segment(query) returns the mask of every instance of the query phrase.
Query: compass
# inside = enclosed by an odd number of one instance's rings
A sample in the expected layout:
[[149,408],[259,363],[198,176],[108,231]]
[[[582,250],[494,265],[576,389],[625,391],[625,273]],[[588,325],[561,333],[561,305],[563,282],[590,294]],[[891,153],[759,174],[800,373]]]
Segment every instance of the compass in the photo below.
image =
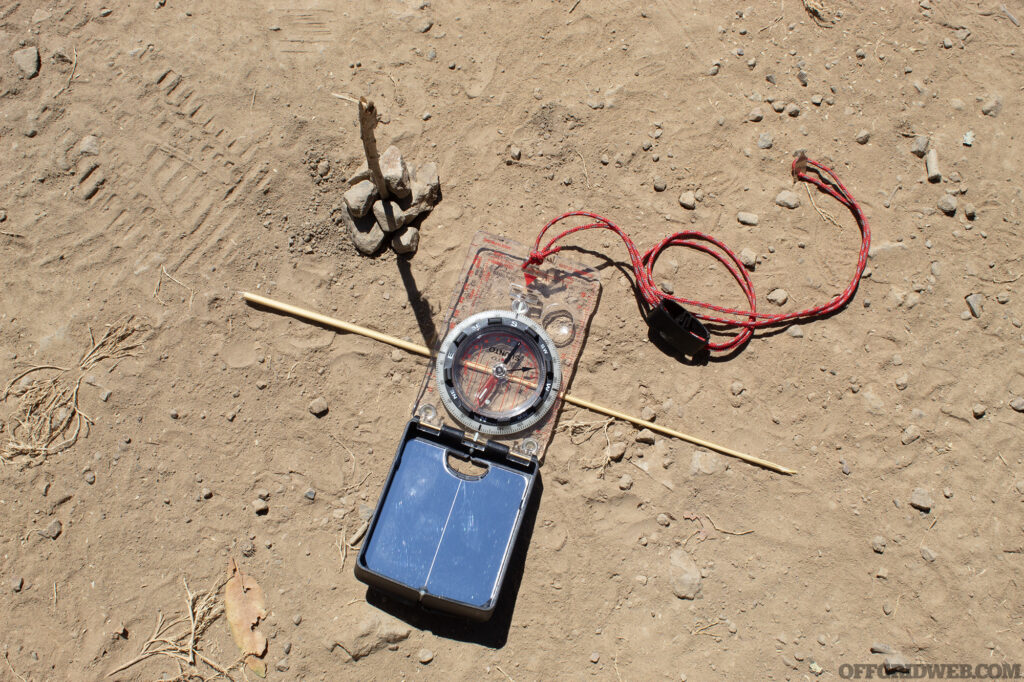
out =
[[443,403],[453,418],[466,427],[486,435],[507,436],[522,433],[540,422],[556,403],[562,380],[561,367],[556,345],[540,325],[528,318],[508,311],[492,310],[472,315],[455,326],[441,344],[436,362],[437,387]]

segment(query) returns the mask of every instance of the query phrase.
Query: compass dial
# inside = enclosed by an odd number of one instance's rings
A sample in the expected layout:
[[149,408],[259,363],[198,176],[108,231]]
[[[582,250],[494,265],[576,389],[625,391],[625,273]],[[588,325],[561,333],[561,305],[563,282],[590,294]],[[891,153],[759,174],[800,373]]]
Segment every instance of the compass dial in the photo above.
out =
[[512,435],[527,430],[541,420],[554,405],[561,383],[561,369],[554,344],[541,327],[531,320],[505,311],[486,311],[469,317],[454,328],[442,343],[437,360],[438,390],[447,409],[463,426],[489,435]]

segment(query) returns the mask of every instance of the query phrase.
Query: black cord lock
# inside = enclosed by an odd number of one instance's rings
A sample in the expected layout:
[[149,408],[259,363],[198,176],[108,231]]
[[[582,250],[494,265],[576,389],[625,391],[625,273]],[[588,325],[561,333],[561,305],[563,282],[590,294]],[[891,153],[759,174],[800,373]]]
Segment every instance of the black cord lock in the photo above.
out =
[[648,325],[668,344],[679,352],[689,356],[693,356],[705,350],[710,338],[709,333],[704,325],[694,316],[674,300],[664,298],[651,311],[647,318]]

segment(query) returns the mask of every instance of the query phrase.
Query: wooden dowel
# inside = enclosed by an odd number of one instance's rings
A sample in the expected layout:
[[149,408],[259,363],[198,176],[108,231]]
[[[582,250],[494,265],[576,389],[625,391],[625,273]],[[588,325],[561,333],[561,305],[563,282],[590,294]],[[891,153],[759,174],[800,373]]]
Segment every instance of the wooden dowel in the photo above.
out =
[[[241,292],[243,299],[247,302],[311,321],[346,332],[360,335],[407,351],[414,354],[429,358],[433,355],[427,347],[341,320],[249,292]],[[785,475],[795,475],[796,471],[770,461],[743,453],[633,416],[565,393],[563,398],[567,403],[611,417],[632,423],[637,426],[697,445]]]

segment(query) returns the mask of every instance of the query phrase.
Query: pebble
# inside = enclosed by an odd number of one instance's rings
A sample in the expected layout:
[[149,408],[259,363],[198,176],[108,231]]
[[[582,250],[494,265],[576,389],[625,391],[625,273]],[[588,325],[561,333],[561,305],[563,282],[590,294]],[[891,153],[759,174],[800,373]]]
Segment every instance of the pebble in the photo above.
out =
[[908,385],[908,379],[907,375],[902,375],[895,380],[895,385],[897,389],[901,391],[906,389]]
[[975,206],[971,203],[964,204],[964,216],[969,220],[973,221],[976,217],[976,210]]
[[522,153],[521,149],[516,146],[511,146],[509,152],[512,159],[517,161],[521,159]]
[[987,409],[985,405],[981,403],[975,403],[972,408],[972,412],[975,419],[980,419],[986,415]]
[[99,12],[99,16],[101,17],[105,17],[109,16],[112,12],[112,10],[108,8],[102,8]]
[[5,222],[7,218],[7,214],[6,210],[2,209],[0,209],[0,223]]
[[893,613],[893,609],[892,605],[888,602],[884,602],[882,606],[883,613],[887,616],[891,615]]
[[910,506],[926,513],[930,512],[935,503],[930,492],[923,488],[919,487],[914,489],[909,500]]
[[626,444],[617,441],[606,448],[606,454],[611,461],[617,462],[622,460],[626,450]]
[[784,190],[779,192],[775,198],[775,203],[780,206],[791,209],[798,208],[801,204],[799,195],[790,190]]
[[667,186],[666,182],[660,177],[655,177],[653,181],[653,187],[656,192],[662,192],[666,190]]
[[670,525],[671,521],[667,514],[663,513],[659,513],[656,518],[656,522],[660,525],[664,527],[668,527]]
[[694,475],[698,474],[711,475],[722,473],[728,469],[729,465],[725,457],[717,453],[701,449],[696,449],[693,454],[691,460],[690,473]]
[[34,46],[31,46],[15,51],[12,56],[13,60],[26,79],[34,78],[38,74],[40,66],[40,58],[38,48]]
[[886,656],[883,662],[883,669],[887,675],[892,675],[896,673],[910,673],[910,664],[902,654],[894,653]]
[[600,653],[598,652],[593,652],[590,657],[590,662],[594,664],[598,663],[600,659]]
[[696,197],[694,191],[685,191],[680,194],[678,201],[681,207],[690,210],[696,209]]
[[59,520],[55,519],[41,532],[44,537],[53,540],[57,539],[62,533],[63,529],[62,524]]
[[981,110],[984,115],[994,117],[998,115],[1002,106],[1002,102],[1001,98],[997,96],[993,96],[986,100],[982,106]]
[[179,419],[179,413],[176,409],[172,409],[169,414],[170,418],[174,420],[175,420]]
[[1017,397],[1009,402],[1011,408],[1017,412],[1024,413],[1024,397]]
[[20,593],[24,586],[24,579],[21,577],[17,577],[11,580],[11,586],[13,593]]
[[811,102],[816,106],[822,106],[823,98],[820,94],[816,94],[811,97]]
[[305,491],[304,496],[308,501],[314,501],[316,496],[316,492],[314,488],[310,488]]
[[631,489],[633,485],[633,481],[632,477],[628,474],[623,474],[620,478],[618,484],[619,489],[623,491],[627,491]]
[[320,177],[325,177],[329,174],[330,170],[330,162],[326,159],[322,159],[319,163],[317,167],[317,172]]
[[425,648],[421,648],[418,653],[418,659],[421,664],[426,665],[432,662],[434,658],[434,653],[430,650]]
[[666,293],[670,295],[674,294],[674,287],[670,282],[666,281],[659,282],[659,288]]
[[741,212],[743,211],[737,213],[737,219],[740,224],[751,226],[756,226],[760,223],[757,214],[750,212]]
[[278,661],[275,665],[276,670],[283,673],[288,671],[290,669],[290,665],[287,656]]
[[871,546],[874,552],[878,554],[883,554],[885,550],[886,544],[886,539],[882,536],[879,535],[874,537],[871,541]]
[[759,122],[763,120],[763,111],[758,107],[751,110],[747,117],[747,120],[753,122]]
[[914,442],[920,438],[920,430],[916,425],[912,424],[904,429],[900,438],[902,445],[908,445]]
[[870,652],[874,654],[890,654],[895,652],[892,647],[884,643],[877,642],[872,644],[870,648]]
[[866,129],[861,129],[855,137],[855,141],[861,145],[865,145],[870,139],[870,132]]
[[311,414],[318,418],[320,418],[327,414],[329,410],[327,402],[324,397],[321,396],[314,399],[309,403],[308,410]]
[[772,148],[773,144],[773,136],[769,133],[765,132],[760,134],[758,138],[757,144],[758,148],[763,149],[768,149]]
[[843,474],[849,476],[851,473],[851,469],[845,459],[840,461],[841,466],[841,470]]
[[937,556],[934,551],[930,550],[928,547],[922,546],[920,551],[923,559],[927,562],[930,563],[934,562]]
[[362,180],[351,187],[344,193],[343,199],[349,210],[352,216],[357,218],[362,217],[370,210],[378,194],[376,186],[369,180]]
[[972,293],[965,297],[965,301],[969,309],[971,315],[976,318],[979,318],[982,311],[982,305],[984,298],[980,293]]
[[211,499],[213,495],[212,490],[206,487],[203,487],[200,492],[202,499]]
[[[645,406],[641,411],[641,415],[642,419],[646,421],[651,422],[655,421],[657,415],[654,409],[649,406]],[[672,293],[671,291],[666,293]]]
[[968,130],[964,135],[962,139],[962,144],[968,147],[972,147],[976,137],[974,131]]
[[297,614],[293,617],[292,621],[295,626],[296,626],[300,625],[302,621],[302,617],[301,614]]
[[784,305],[788,300],[788,293],[785,289],[777,288],[769,292],[766,298],[770,302],[780,306]]
[[266,515],[269,510],[269,506],[267,502],[262,499],[258,498],[252,502],[252,506],[254,511],[257,515]]
[[655,443],[655,436],[653,432],[649,429],[643,429],[635,436],[635,442],[652,445]]
[[755,269],[757,262],[757,256],[756,252],[749,248],[745,248],[740,251],[739,257],[742,264],[749,269]]
[[256,489],[256,494],[259,499],[264,500],[268,500],[270,496],[270,491],[264,488]]
[[391,145],[379,157],[380,170],[388,190],[397,197],[406,197],[411,193],[409,172],[408,167],[397,146]]
[[801,112],[801,108],[794,103],[789,103],[785,108],[785,113],[789,116],[794,118],[799,116]]
[[673,592],[677,598],[693,600],[700,593],[702,578],[700,570],[690,555],[682,548],[678,548],[670,554],[670,579]]
[[797,78],[801,85],[805,88],[808,84],[808,74],[804,70],[800,70],[797,74]]
[[745,389],[744,385],[738,381],[733,381],[730,388],[731,393],[735,396],[739,396]]
[[87,484],[92,485],[96,482],[96,476],[94,472],[90,471],[86,471],[84,475],[84,479]]
[[925,164],[928,181],[932,183],[938,183],[943,178],[938,164],[937,151],[934,149],[930,149],[925,155]]
[[911,147],[911,152],[916,156],[920,158],[924,157],[928,150],[929,143],[929,139],[927,136],[919,135],[915,137]]
[[393,235],[391,239],[391,245],[395,252],[399,254],[414,254],[418,248],[420,233],[418,228],[409,226]]
[[956,198],[949,194],[944,194],[942,198],[938,201],[937,206],[943,213],[949,216],[953,216],[956,212],[957,208],[957,202]]

